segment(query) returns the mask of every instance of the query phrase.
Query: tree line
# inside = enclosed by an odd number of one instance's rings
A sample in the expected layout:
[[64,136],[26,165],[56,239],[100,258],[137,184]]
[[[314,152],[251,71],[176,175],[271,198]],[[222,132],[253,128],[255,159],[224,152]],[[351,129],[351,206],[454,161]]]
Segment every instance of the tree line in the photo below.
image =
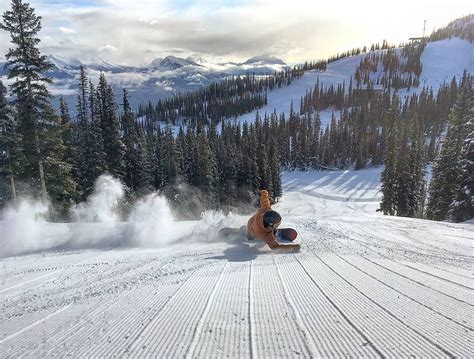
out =
[[232,118],[251,112],[267,104],[267,92],[283,86],[289,86],[293,80],[301,77],[304,71],[297,66],[271,75],[263,76],[257,76],[249,74],[245,76],[234,76],[209,85],[193,92],[181,93],[166,99],[159,99],[155,105],[150,102],[146,105],[139,105],[137,116],[146,126],[153,127],[159,122],[175,125],[183,124],[194,126],[201,125],[210,126],[210,119],[217,120]]
[[[52,200],[60,215],[65,215],[70,204],[86,199],[93,189],[94,182],[100,174],[107,172],[120,179],[127,186],[129,201],[151,190],[160,189],[182,213],[199,214],[202,209],[213,207],[228,209],[251,204],[260,179],[267,183],[273,199],[282,195],[280,173],[282,169],[305,169],[361,168],[386,164],[381,178],[383,197],[380,208],[386,214],[429,218],[439,220],[450,218],[457,221],[472,218],[472,136],[472,79],[466,71],[459,85],[454,78],[449,84],[443,84],[435,94],[429,87],[402,100],[393,86],[375,90],[369,81],[364,88],[354,83],[326,86],[318,81],[301,99],[298,113],[292,105],[287,119],[284,113],[258,114],[252,124],[228,122],[226,118],[251,111],[266,103],[266,92],[276,87],[288,85],[305,71],[304,67],[261,78],[251,76],[231,78],[193,93],[182,94],[139,109],[138,118],[131,109],[127,91],[123,91],[120,110],[104,73],[94,85],[81,67],[75,118],[72,118],[65,102],[60,100],[59,116],[51,105],[47,84],[52,80],[42,75],[52,67],[39,52],[37,35],[41,28],[40,19],[31,7],[20,0],[12,0],[12,9],[3,15],[2,29],[10,32],[13,46],[6,55],[10,92],[0,83],[0,191],[3,203],[22,194],[40,195]],[[377,59],[391,75],[403,70],[416,73],[421,71],[419,46],[402,49],[403,63],[388,47],[384,55]],[[336,111],[327,127],[321,127],[320,112],[329,109]],[[434,160],[431,183],[428,188],[427,164]],[[306,64],[306,69],[325,65],[314,62]]]

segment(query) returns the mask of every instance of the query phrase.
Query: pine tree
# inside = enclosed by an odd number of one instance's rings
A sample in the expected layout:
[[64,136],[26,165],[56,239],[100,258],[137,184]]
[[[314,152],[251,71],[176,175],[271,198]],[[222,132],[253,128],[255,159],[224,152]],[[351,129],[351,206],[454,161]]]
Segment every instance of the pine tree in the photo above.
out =
[[32,185],[34,190],[39,190],[44,199],[47,195],[47,188],[44,169],[45,154],[41,152],[41,144],[44,140],[43,133],[40,129],[48,119],[48,114],[50,94],[45,84],[51,83],[51,78],[41,75],[52,68],[52,64],[48,63],[45,56],[40,54],[38,47],[40,40],[37,35],[41,29],[40,17],[36,16],[32,7],[21,0],[11,0],[11,10],[4,13],[0,28],[9,32],[13,46],[6,54],[7,61],[5,65],[8,72],[8,79],[15,79],[11,87],[19,125],[18,130],[21,135],[22,145],[25,159],[22,171],[21,177]]
[[121,179],[123,179],[125,175],[125,162],[124,164],[125,147],[121,139],[120,132],[120,128],[116,112],[114,96],[112,89],[108,84],[103,73],[101,73],[99,80],[99,85],[97,91],[99,116],[103,140],[104,150],[106,157],[106,162],[109,173]]
[[257,187],[257,181],[256,179],[257,175],[256,152],[255,148],[256,142],[253,138],[253,129],[251,132],[248,124],[244,122],[242,129],[242,137],[240,146],[241,160],[238,165],[237,170],[237,186],[242,189],[241,193],[245,197],[244,201],[251,201],[251,197],[249,196],[248,192],[252,193]]
[[240,157],[236,146],[232,140],[230,127],[226,127],[223,121],[221,131],[221,135],[219,138],[216,149],[216,161],[218,174],[217,179],[216,190],[219,197],[219,201],[221,204],[230,205],[234,204],[238,198],[237,183],[237,173],[238,161]]
[[153,189],[153,181],[152,158],[152,153],[150,153],[150,147],[144,132],[141,128],[137,128],[138,134],[138,145],[137,145],[139,157],[140,168],[138,169],[137,176],[138,189],[142,191],[147,191]]
[[16,180],[21,170],[20,165],[24,162],[23,153],[21,146],[21,138],[18,131],[18,123],[13,110],[7,101],[7,90],[0,80],[0,198],[2,198],[1,204],[8,199],[16,200],[17,190]]
[[71,118],[68,107],[62,96],[61,95],[59,104],[61,127],[62,125],[62,138],[63,144],[65,148],[64,153],[64,160],[71,165],[71,172],[75,182],[78,183],[78,179],[80,175],[78,172],[78,163],[82,158],[78,157],[76,143],[74,136],[74,130]]
[[126,185],[133,190],[137,189],[140,185],[139,173],[142,166],[140,152],[140,146],[137,129],[135,121],[128,98],[128,93],[126,89],[123,89],[123,113],[122,121],[123,141],[126,149],[124,157],[125,169],[125,176],[124,180]]
[[82,191],[82,200],[92,192],[94,184],[97,178],[107,170],[106,159],[99,113],[99,105],[97,97],[97,93],[92,83],[89,80],[89,98],[88,98],[90,118],[90,122],[84,124],[83,128],[79,122],[78,127],[80,131],[78,136],[82,147],[81,151],[82,161],[80,161],[81,187]]
[[163,181],[161,185],[171,185],[175,184],[178,174],[178,166],[179,160],[176,147],[175,142],[171,128],[167,127],[164,133],[161,141],[160,152],[160,166],[162,170]]
[[415,114],[413,117],[405,118],[405,122],[403,126],[400,144],[400,148],[397,154],[396,179],[397,194],[396,209],[396,215],[410,217],[420,216],[422,214],[420,209],[424,184],[424,167],[423,144],[424,140],[421,125]]
[[190,126],[188,126],[186,132],[184,157],[185,175],[187,182],[197,187],[197,170],[198,172],[197,163],[197,150],[196,135],[193,128]]
[[474,218],[474,97],[471,90],[468,108],[466,116],[465,130],[464,131],[467,135],[463,142],[463,147],[461,152],[459,161],[460,173],[454,193],[453,201],[451,202],[448,214],[450,219],[456,222],[460,222]]
[[198,188],[206,194],[210,195],[213,191],[216,179],[216,166],[215,159],[212,153],[207,136],[205,131],[200,131],[197,141],[197,159],[196,184]]
[[271,191],[271,197],[276,199],[282,196],[281,171],[281,165],[278,152],[278,148],[275,137],[272,137],[271,139],[269,155],[270,159],[270,163],[269,168],[270,173],[269,176],[272,184]]
[[398,193],[397,182],[397,158],[399,137],[398,130],[398,101],[395,99],[385,118],[385,140],[384,169],[381,175],[382,201],[381,199],[380,209],[384,214],[395,215],[397,212],[397,197]]
[[42,139],[40,149],[46,159],[44,162],[45,178],[47,185],[49,195],[60,215],[65,215],[69,206],[73,204],[77,198],[77,185],[72,175],[72,166],[66,157],[67,150],[63,143],[64,133],[64,128],[61,123],[61,118],[55,114],[51,105],[44,110],[42,126],[40,134]]
[[[474,218],[474,129],[465,141],[460,162],[462,172],[459,179],[459,185],[455,195],[454,201],[450,204],[449,217],[455,222],[462,222]],[[474,127],[473,122],[471,122],[471,127]]]
[[455,198],[460,185],[459,181],[462,177],[461,158],[461,153],[464,141],[467,137],[469,133],[466,125],[469,121],[470,113],[472,113],[472,85],[469,77],[465,72],[461,85],[456,102],[451,109],[449,116],[448,130],[444,144],[433,168],[432,175],[432,179],[429,190],[429,200],[427,210],[427,218],[435,220],[444,220],[447,218],[450,205]]

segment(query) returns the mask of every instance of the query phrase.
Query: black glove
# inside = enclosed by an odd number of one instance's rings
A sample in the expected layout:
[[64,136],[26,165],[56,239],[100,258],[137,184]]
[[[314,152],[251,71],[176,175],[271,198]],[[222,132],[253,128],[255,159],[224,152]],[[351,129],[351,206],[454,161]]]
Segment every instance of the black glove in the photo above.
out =
[[268,190],[268,187],[266,183],[262,178],[260,181],[259,189],[262,190]]

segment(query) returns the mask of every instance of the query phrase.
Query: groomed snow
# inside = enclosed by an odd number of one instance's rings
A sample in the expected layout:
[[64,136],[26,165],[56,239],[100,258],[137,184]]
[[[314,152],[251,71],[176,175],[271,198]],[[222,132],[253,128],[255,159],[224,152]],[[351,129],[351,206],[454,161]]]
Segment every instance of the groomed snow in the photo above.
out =
[[[474,233],[472,224],[456,224],[388,217],[375,212],[380,197],[379,182],[380,168],[359,171],[311,172],[288,172],[283,175],[285,194],[281,202],[275,206],[284,216],[284,225],[298,229],[302,251],[296,254],[275,253],[258,243],[249,243],[241,238],[224,241],[211,236],[223,223],[218,215],[209,215],[198,223],[185,222],[181,226],[194,228],[185,239],[171,243],[155,234],[160,229],[148,226],[138,229],[156,244],[155,248],[86,249],[70,251],[53,251],[0,259],[0,352],[2,357],[149,357],[411,357],[472,357],[474,317],[473,243]],[[111,224],[88,224],[98,231]],[[245,222],[246,217],[234,217],[235,226]],[[42,240],[48,240],[46,229]]]

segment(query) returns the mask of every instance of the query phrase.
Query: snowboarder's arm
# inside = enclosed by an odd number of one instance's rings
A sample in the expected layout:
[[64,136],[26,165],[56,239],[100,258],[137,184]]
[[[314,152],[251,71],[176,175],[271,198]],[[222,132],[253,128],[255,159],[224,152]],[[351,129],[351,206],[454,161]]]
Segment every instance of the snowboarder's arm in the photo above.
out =
[[271,209],[271,204],[268,192],[267,190],[261,190],[260,193],[261,199],[260,197],[261,208],[266,208]]
[[269,247],[273,250],[294,251],[299,251],[300,249],[300,244],[296,243],[289,244],[285,244],[279,243],[273,233],[270,233],[269,235],[265,237],[265,241]]
[[273,235],[271,235],[266,238],[265,237],[265,241],[269,247],[273,250],[279,247],[280,245],[280,244]]

